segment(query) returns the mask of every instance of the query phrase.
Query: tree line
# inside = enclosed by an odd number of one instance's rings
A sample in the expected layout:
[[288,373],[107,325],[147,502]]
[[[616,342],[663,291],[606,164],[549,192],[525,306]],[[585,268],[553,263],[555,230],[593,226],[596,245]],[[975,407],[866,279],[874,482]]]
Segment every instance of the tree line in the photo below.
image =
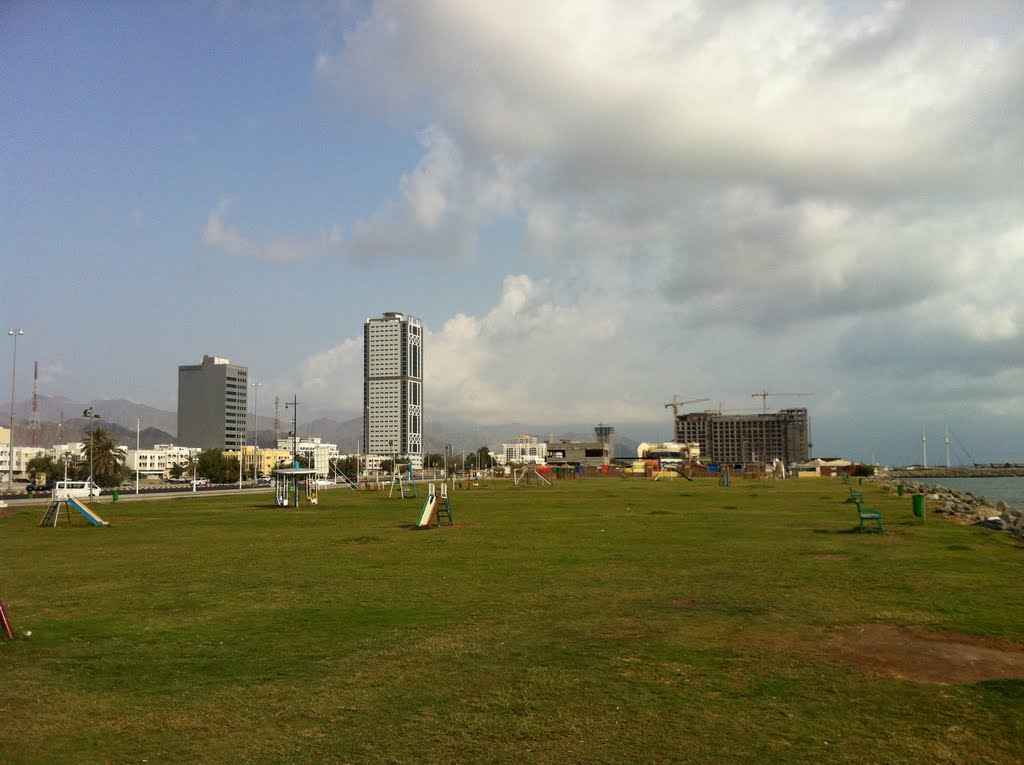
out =
[[[126,466],[127,450],[118,444],[107,429],[101,427],[86,432],[82,439],[82,448],[79,454],[67,454],[63,460],[46,455],[39,455],[28,461],[26,468],[29,475],[34,481],[45,475],[48,483],[66,478],[73,480],[86,480],[91,477],[100,487],[117,487],[135,474]],[[208,449],[191,458],[173,465],[169,471],[172,478],[192,477],[204,478],[214,483],[229,483],[239,478],[239,462],[237,457],[226,457],[221,449]],[[429,453],[424,456],[424,466],[433,469],[440,469],[447,466],[449,470],[482,469],[490,467],[494,457],[485,445],[476,450],[466,453],[453,451]],[[352,476],[358,474],[359,464],[357,457],[344,457],[331,461],[330,470]],[[384,460],[380,468],[387,473],[393,469],[393,460]],[[304,454],[297,457],[301,467],[309,467],[309,460]]]

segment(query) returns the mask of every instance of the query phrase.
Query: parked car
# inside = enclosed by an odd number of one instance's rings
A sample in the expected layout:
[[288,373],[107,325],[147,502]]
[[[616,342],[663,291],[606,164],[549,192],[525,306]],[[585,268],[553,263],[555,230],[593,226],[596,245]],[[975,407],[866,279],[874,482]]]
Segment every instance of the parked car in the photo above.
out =
[[257,480],[257,484],[271,484],[273,479],[269,476],[259,476]]
[[207,486],[209,483],[208,479],[204,478],[197,478],[189,482],[195,486]]
[[25,490],[28,492],[32,492],[34,493],[41,492],[47,492],[52,491],[52,484],[38,483],[28,483]]

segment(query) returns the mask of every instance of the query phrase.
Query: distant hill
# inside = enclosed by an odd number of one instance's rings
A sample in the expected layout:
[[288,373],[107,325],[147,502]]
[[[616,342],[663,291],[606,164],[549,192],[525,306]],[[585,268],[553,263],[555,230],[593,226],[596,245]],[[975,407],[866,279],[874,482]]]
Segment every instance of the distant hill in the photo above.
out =
[[[134,447],[137,422],[142,426],[140,444],[147,449],[158,443],[176,443],[177,413],[122,399],[79,402],[61,396],[39,396],[40,429],[35,433],[35,444],[43,446],[80,439],[89,426],[89,420],[81,416],[86,407],[102,417],[94,425],[104,427],[123,444]],[[427,453],[441,453],[449,443],[455,451],[472,451],[484,445],[496,450],[520,435],[529,434],[543,441],[550,438],[589,441],[594,439],[593,429],[581,429],[581,425],[563,425],[516,423],[480,426],[464,422],[439,422],[435,420],[427,423],[424,446]],[[358,449],[362,440],[362,416],[339,419],[345,415],[340,412],[330,412],[333,416],[321,416],[299,424],[301,437],[318,436],[325,442],[337,444],[342,453],[352,453]],[[22,445],[32,443],[32,434],[28,427],[31,411],[31,400],[16,404],[15,442]],[[613,440],[615,456],[635,456],[638,440],[617,432]],[[272,417],[261,415],[259,419],[258,440],[262,448],[275,447]],[[287,437],[289,426],[282,421],[280,438]],[[658,435],[647,435],[640,440],[657,441]]]
[[[139,420],[144,428],[149,427],[157,428],[169,433],[177,433],[177,416],[175,412],[170,412],[123,399],[103,400],[94,400],[87,402],[74,401],[65,397],[39,395],[38,400],[39,417],[41,422],[59,423],[62,419],[66,422],[82,417],[83,410],[92,407],[94,414],[99,414],[103,422],[117,424],[134,431]],[[16,403],[15,414],[17,419],[30,420],[32,408],[31,399]]]
[[[67,419],[63,424],[52,422],[41,422],[39,430],[33,433],[27,421],[15,420],[15,446],[34,445],[51,448],[54,444],[80,441],[89,432],[90,420],[82,417]],[[136,440],[136,429],[103,420],[94,420],[94,428],[105,428],[118,443],[129,448],[135,448]],[[158,428],[148,427],[140,430],[138,441],[141,448],[148,449],[157,444],[165,444],[174,443],[174,436]]]

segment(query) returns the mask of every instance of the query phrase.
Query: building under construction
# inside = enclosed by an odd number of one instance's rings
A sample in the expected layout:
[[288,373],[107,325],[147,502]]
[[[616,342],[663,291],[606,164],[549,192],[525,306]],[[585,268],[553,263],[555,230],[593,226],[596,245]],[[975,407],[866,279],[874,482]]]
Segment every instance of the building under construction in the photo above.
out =
[[771,413],[736,415],[727,415],[714,412],[700,412],[679,414],[675,418],[675,441],[684,444],[699,443],[701,461],[706,463],[741,464],[768,462],[779,459],[785,464],[808,461],[809,457],[809,422],[807,408],[793,408]]

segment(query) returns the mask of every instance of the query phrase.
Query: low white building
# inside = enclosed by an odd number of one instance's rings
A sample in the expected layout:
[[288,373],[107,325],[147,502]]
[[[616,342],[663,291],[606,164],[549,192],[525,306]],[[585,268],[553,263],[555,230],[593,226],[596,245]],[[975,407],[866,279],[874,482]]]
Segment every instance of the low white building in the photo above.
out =
[[852,461],[840,459],[829,459],[815,458],[815,459],[792,466],[791,470],[798,478],[815,477],[832,477],[851,472],[853,465]]
[[39,447],[14,445],[13,454],[13,470],[12,472],[11,457],[10,428],[0,428],[0,474],[0,482],[5,484],[9,476],[14,479],[20,480],[28,478],[27,463],[37,456],[49,452],[45,447]]
[[137,471],[142,476],[161,478],[169,477],[171,469],[177,464],[186,465],[192,457],[197,457],[202,450],[197,447],[187,447],[170,444],[159,444],[150,449],[127,449],[125,465],[133,474]]
[[546,464],[547,444],[530,435],[524,435],[515,439],[510,443],[502,443],[502,448],[505,464],[536,464],[541,465]]
[[299,456],[305,457],[318,476],[329,476],[331,460],[341,458],[336,444],[323,442],[319,436],[295,441],[289,438],[278,439],[277,445],[279,450],[296,451]]

